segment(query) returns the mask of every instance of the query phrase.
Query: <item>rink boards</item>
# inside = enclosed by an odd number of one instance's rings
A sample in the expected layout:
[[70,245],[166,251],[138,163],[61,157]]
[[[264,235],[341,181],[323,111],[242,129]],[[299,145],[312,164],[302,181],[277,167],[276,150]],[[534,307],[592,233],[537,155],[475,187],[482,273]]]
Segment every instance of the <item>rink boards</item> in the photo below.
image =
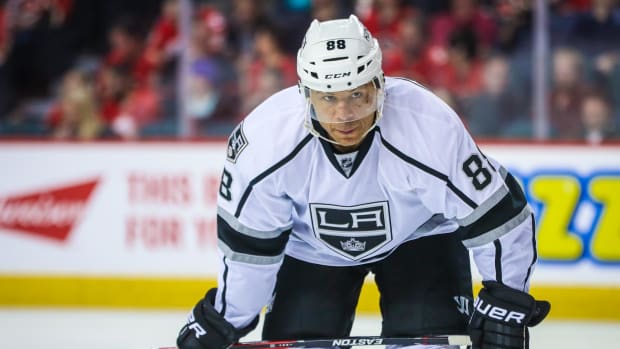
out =
[[[215,286],[216,260],[215,213],[219,179],[226,149],[224,142],[164,142],[130,143],[114,142],[88,143],[0,141],[0,161],[3,165],[0,184],[0,305],[32,306],[87,306],[145,308],[188,308],[210,287]],[[550,299],[554,306],[551,316],[558,318],[607,319],[620,320],[620,157],[620,146],[481,144],[482,151],[503,163],[521,182],[537,219],[540,261],[532,281],[532,292],[536,297]],[[378,313],[377,292],[370,279],[364,289],[358,310],[365,313]]]

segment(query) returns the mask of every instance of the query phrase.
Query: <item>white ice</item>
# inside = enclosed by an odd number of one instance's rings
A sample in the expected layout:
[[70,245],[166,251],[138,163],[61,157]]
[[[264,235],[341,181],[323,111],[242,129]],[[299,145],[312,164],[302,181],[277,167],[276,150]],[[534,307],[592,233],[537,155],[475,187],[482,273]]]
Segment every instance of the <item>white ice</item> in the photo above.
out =
[[[0,308],[0,346],[4,349],[148,349],[175,345],[176,332],[186,318],[186,312],[178,311],[133,311],[78,309],[46,309]],[[620,322],[565,321],[548,320],[531,330],[531,349],[556,348],[561,349],[620,348]],[[378,335],[381,321],[377,316],[358,316],[353,328],[352,335]],[[247,336],[244,341],[258,340],[260,335],[260,323],[258,328]]]

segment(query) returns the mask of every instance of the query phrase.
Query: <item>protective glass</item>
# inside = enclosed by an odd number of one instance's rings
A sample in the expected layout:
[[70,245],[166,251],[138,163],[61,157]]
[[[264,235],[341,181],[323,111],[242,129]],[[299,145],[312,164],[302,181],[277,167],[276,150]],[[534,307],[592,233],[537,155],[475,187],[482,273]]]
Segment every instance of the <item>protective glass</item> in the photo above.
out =
[[354,89],[336,92],[326,92],[310,90],[308,100],[310,109],[309,112],[311,118],[323,123],[345,123],[355,121],[366,117],[377,111],[379,106],[379,102],[382,98],[381,91],[370,83]]

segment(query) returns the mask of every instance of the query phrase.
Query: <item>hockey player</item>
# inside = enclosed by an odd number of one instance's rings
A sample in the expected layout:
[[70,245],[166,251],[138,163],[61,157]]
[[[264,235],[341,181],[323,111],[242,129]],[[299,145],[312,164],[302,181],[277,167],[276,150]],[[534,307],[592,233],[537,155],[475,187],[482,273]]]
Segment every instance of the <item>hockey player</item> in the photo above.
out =
[[[528,327],[538,324],[549,312],[549,302],[537,301],[527,293],[536,258],[534,219],[519,184],[501,165],[480,151],[454,112],[436,96],[413,81],[382,76],[380,46],[354,15],[346,19],[311,23],[296,59],[300,85],[278,92],[256,108],[231,134],[219,192],[217,224],[220,265],[217,289],[210,289],[194,308],[176,340],[180,349],[225,349],[255,328],[261,308],[267,306],[262,335],[265,340],[345,337],[350,333],[361,287],[367,274],[372,272],[379,289],[383,336],[409,336],[469,333],[476,348],[528,348]],[[472,252],[484,282],[474,307],[468,248]]]

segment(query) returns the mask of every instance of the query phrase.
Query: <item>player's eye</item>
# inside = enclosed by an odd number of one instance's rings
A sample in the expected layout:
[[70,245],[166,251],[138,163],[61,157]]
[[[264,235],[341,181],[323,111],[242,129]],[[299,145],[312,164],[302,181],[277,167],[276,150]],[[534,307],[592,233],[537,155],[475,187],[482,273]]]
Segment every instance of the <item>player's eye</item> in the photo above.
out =
[[331,103],[336,102],[336,97],[332,95],[325,95],[321,98],[325,101]]
[[351,94],[352,99],[353,98],[360,98],[364,96],[364,93],[360,91],[356,91]]

